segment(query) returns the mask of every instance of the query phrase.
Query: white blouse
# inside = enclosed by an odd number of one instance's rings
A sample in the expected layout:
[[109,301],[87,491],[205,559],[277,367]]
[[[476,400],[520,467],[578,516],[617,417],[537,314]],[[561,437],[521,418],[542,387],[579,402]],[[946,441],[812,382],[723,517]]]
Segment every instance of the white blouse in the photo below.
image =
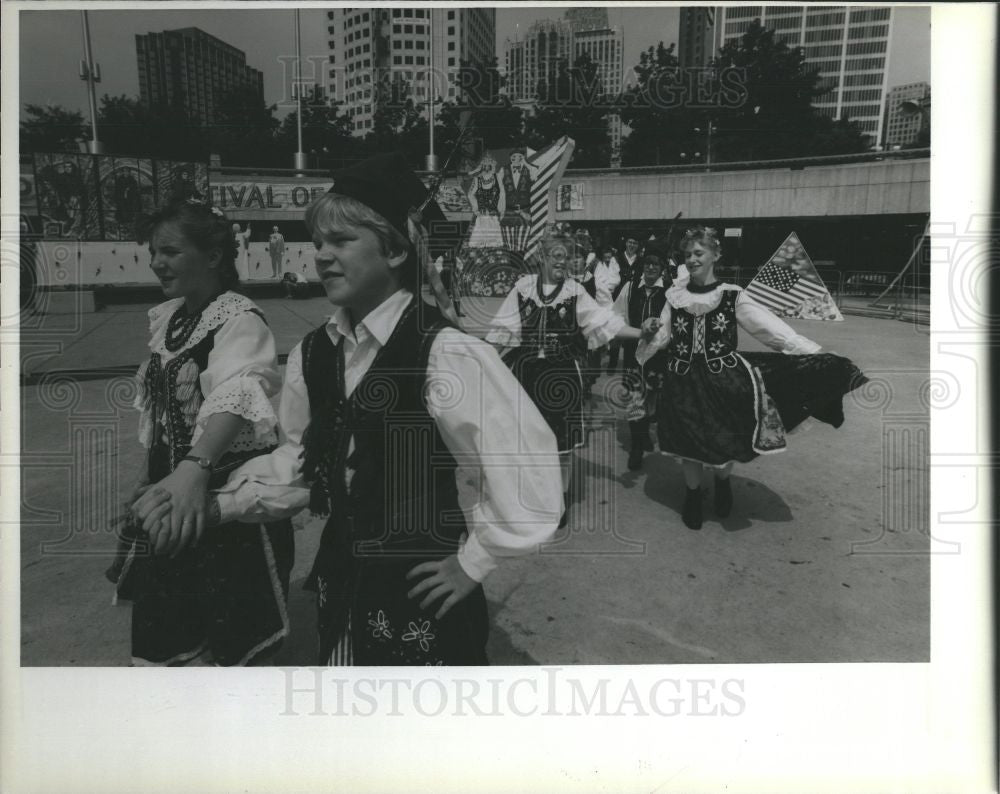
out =
[[[497,566],[497,559],[531,553],[554,534],[563,506],[561,477],[555,437],[536,407],[490,345],[454,329],[444,329],[435,337],[428,354],[428,409],[457,464],[456,479],[469,534],[457,555],[464,571],[478,582]],[[237,520],[251,522],[289,517],[309,505],[309,489],[302,476],[303,435],[310,420],[309,398],[303,374],[300,342],[289,354],[278,414],[284,442],[271,454],[255,458],[236,470],[218,494],[223,521]],[[325,328],[334,343],[344,340],[345,386],[349,396],[371,366],[379,349],[388,341],[412,294],[400,289],[353,328],[346,310],[336,312]],[[474,489],[460,487],[472,481]]]
[[[576,317],[578,326],[587,340],[589,349],[593,350],[605,346],[627,324],[624,318],[614,313],[611,306],[600,306],[575,279],[567,278],[558,296],[550,305],[557,306],[567,302],[571,297],[576,297]],[[543,305],[537,293],[537,275],[526,275],[521,277],[503,302],[493,322],[493,326],[486,337],[486,341],[503,349],[521,346],[521,322],[519,296],[532,301],[539,306]],[[543,283],[542,288],[546,295],[556,288],[555,283]]]
[[695,352],[698,352],[698,343],[704,340],[704,316],[718,307],[726,291],[736,291],[735,313],[738,326],[772,349],[787,354],[811,354],[819,351],[821,346],[796,332],[793,328],[748,296],[742,288],[736,285],[724,284],[708,293],[697,293],[688,291],[685,283],[671,286],[666,293],[667,301],[660,316],[660,329],[650,341],[640,341],[636,354],[637,361],[644,363],[669,343],[672,329],[672,308],[683,309],[695,316],[696,326],[693,336],[695,343]]
[[[183,298],[172,299],[149,310],[150,351],[159,354],[162,366],[201,342],[213,328],[217,328],[205,368],[197,375],[203,399],[193,419],[192,446],[198,441],[210,416],[217,413],[233,413],[247,420],[230,446],[230,450],[260,449],[277,444],[277,418],[268,398],[277,392],[281,384],[273,334],[260,316],[252,311],[257,306],[247,298],[232,292],[225,292],[206,307],[192,333],[181,349],[173,352],[166,349],[166,332],[171,317],[183,302]],[[148,449],[153,439],[151,395],[146,395],[143,382],[148,362],[139,369],[140,386],[133,406],[140,411],[139,440]]]

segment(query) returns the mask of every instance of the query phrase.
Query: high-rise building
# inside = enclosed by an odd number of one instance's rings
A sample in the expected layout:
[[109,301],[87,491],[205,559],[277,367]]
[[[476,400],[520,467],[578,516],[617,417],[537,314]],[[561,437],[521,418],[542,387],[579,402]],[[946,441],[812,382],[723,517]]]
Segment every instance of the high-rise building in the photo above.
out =
[[715,7],[681,7],[679,17],[677,57],[681,67],[705,67],[715,55],[719,45],[721,26],[716,24],[719,16]]
[[[623,37],[621,31],[613,28],[578,31],[574,36],[574,52],[576,57],[585,54],[597,65],[597,73],[600,95],[611,98],[615,97],[622,91],[623,79]],[[614,168],[620,165],[621,157],[622,122],[617,113],[611,113],[607,117],[608,131],[611,143],[611,164]]]
[[[886,103],[887,113],[885,139],[885,147],[902,146],[912,143],[929,119],[924,111],[930,98],[930,86],[926,81],[894,86],[888,93]],[[909,106],[903,105],[908,102],[913,104]]]
[[136,44],[140,101],[147,105],[184,106],[201,125],[216,123],[219,104],[225,94],[234,89],[249,88],[255,93],[263,105],[263,72],[247,65],[245,52],[194,27],[135,36]]
[[[556,75],[561,64],[572,64],[579,56],[586,54],[596,64],[599,83],[598,93],[606,97],[616,97],[623,87],[623,36],[621,31],[607,26],[607,10],[602,8],[569,8],[564,19],[535,21],[522,36],[518,35],[514,41],[508,39],[505,44],[506,92],[514,103],[530,111],[537,96],[539,84],[545,84]],[[611,161],[614,166],[620,163],[622,123],[616,113],[608,116],[608,128],[612,151]]]
[[814,106],[821,112],[833,118],[855,121],[873,144],[881,142],[884,122],[892,8],[887,6],[741,6],[722,7],[722,42],[726,43],[743,35],[754,19],[759,19],[763,26],[775,30],[775,39],[793,47],[802,47],[808,64],[819,69],[825,93],[814,101]]
[[570,28],[575,33],[609,28],[607,7],[591,6],[589,7],[575,7],[566,9],[564,17]]
[[438,100],[455,100],[460,90],[458,75],[462,62],[487,62],[495,57],[495,8],[352,8],[338,7],[327,12],[329,96],[343,103],[343,110],[353,119],[355,135],[365,135],[373,129],[375,111],[383,93],[378,88],[398,79],[409,84],[414,102],[425,107],[431,94]]
[[544,84],[557,74],[560,64],[574,61],[573,33],[568,23],[563,20],[540,20],[533,23],[521,38],[519,34],[514,41],[508,39],[505,46],[506,92],[515,104],[529,105],[535,101],[539,84]]

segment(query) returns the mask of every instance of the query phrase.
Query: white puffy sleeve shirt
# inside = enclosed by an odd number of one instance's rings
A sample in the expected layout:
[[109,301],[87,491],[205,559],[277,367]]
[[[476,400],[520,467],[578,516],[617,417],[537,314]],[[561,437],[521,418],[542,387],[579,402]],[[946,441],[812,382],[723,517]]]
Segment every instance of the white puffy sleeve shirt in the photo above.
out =
[[[574,278],[566,278],[562,289],[551,305],[557,306],[573,297],[576,297],[576,315],[578,327],[587,340],[589,349],[593,350],[605,346],[627,323],[625,318],[615,313],[611,303],[605,306],[599,305]],[[519,298],[529,299],[541,307],[542,301],[537,292],[537,275],[527,275],[520,278],[503,302],[494,319],[493,326],[486,336],[486,341],[503,349],[518,347],[522,342]],[[547,295],[554,291],[556,284],[542,284],[542,291]]]
[[773,350],[791,355],[812,354],[821,350],[821,346],[796,332],[792,327],[747,295],[743,289],[735,285],[725,284],[709,293],[694,293],[687,290],[685,284],[676,285],[667,290],[667,301],[660,316],[660,329],[651,340],[639,342],[636,357],[641,363],[645,363],[658,351],[666,347],[671,337],[672,307],[681,308],[698,317],[717,308],[725,291],[738,291],[735,307],[736,320],[739,327]]
[[[453,329],[441,330],[428,352],[428,409],[459,468],[455,474],[469,534],[457,555],[464,572],[481,582],[501,558],[529,554],[554,534],[563,508],[561,476],[554,435],[526,393],[489,344]],[[218,494],[223,520],[264,521],[290,516],[308,506],[310,492],[301,472],[302,437],[310,419],[309,399],[302,371],[301,344],[289,354],[278,415],[284,441],[275,452],[251,460],[235,472]],[[404,289],[387,300],[353,329],[340,311],[326,328],[333,338],[345,340],[345,378],[348,394],[354,389],[395,326],[410,296]]]

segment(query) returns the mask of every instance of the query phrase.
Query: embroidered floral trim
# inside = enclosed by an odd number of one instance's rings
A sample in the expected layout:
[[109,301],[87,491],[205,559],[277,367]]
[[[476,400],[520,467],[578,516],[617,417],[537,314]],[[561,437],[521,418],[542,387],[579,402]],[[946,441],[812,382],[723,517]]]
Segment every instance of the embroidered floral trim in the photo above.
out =
[[409,631],[403,634],[400,638],[405,642],[417,641],[424,653],[430,651],[430,641],[434,639],[436,635],[430,631],[430,620],[425,620],[418,626],[414,621],[410,621],[408,625]]
[[[529,274],[519,278],[514,287],[522,298],[530,300],[537,305],[543,305],[537,293],[538,276],[533,274]],[[584,292],[583,287],[573,279],[567,278],[558,294],[548,305],[557,306]]]

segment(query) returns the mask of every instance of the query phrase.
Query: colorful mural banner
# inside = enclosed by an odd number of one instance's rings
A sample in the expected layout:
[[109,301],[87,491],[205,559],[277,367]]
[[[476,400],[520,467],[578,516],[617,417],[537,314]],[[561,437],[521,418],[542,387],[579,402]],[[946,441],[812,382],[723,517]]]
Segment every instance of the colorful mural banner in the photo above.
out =
[[191,196],[207,197],[209,190],[208,164],[123,156],[68,153],[34,153],[30,179],[22,175],[22,214],[38,217],[43,238],[49,240],[118,241],[136,240],[136,220],[173,198]]

